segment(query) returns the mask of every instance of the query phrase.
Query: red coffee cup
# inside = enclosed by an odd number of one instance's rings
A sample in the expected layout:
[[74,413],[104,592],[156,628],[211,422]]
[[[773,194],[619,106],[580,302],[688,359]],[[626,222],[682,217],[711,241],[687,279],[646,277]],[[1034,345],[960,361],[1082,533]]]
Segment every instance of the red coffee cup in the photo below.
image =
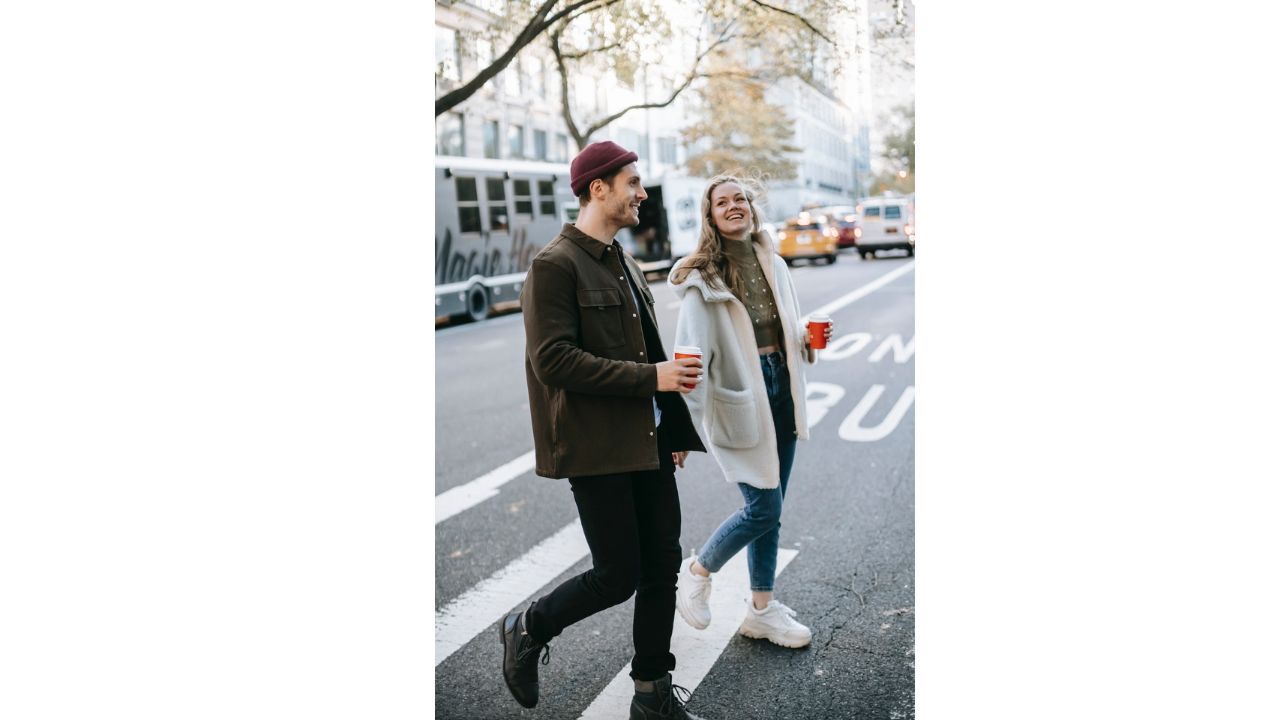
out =
[[809,317],[808,326],[810,337],[810,344],[813,349],[824,349],[827,345],[825,333],[826,329],[831,325],[831,321],[828,315],[813,315]]
[[[676,346],[674,349],[674,358],[678,359],[691,357],[701,359],[702,355],[700,348],[693,346]],[[692,384],[682,383],[684,387],[691,389],[696,388],[696,383]]]

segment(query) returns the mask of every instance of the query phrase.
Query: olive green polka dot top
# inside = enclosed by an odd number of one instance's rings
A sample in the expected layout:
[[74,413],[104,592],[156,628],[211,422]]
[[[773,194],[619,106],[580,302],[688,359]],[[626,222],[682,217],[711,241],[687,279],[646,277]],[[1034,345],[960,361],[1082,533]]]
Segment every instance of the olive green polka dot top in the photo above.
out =
[[746,307],[754,329],[757,347],[777,346],[781,347],[783,343],[782,327],[772,291],[748,235],[747,241],[725,240],[724,252],[732,260],[743,276],[746,288],[745,296],[734,294]]

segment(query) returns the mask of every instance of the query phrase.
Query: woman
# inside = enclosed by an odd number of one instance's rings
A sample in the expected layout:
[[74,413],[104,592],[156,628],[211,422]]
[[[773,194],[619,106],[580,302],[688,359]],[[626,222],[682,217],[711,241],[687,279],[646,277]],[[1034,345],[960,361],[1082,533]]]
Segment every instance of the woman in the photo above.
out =
[[805,386],[799,359],[812,363],[814,355],[785,262],[776,254],[769,234],[760,232],[759,215],[751,192],[734,176],[713,177],[702,198],[703,222],[697,249],[673,268],[669,280],[681,302],[675,343],[701,348],[705,379],[684,397],[726,479],[737,483],[745,505],[726,519],[701,548],[682,564],[677,583],[677,610],[692,627],[703,630],[710,622],[711,576],[742,548],[746,547],[753,601],[739,633],[789,647],[803,647],[811,641],[811,631],[794,619],[794,611],[773,598],[781,513],[797,441],[808,437],[805,415]]

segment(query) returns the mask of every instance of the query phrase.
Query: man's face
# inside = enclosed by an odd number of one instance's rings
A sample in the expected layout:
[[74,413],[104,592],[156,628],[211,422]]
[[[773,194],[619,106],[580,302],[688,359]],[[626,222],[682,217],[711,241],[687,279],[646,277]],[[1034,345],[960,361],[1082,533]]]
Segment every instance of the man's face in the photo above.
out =
[[606,217],[621,227],[632,227],[639,224],[639,204],[648,197],[642,185],[636,164],[632,163],[624,167],[614,178],[604,198],[604,208]]

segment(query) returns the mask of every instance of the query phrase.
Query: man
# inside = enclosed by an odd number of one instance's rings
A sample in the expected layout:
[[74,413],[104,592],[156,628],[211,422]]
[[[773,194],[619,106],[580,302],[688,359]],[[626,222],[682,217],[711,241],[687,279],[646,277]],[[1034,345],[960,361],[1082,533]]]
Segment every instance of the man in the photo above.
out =
[[637,155],[610,141],[588,145],[571,163],[571,185],[580,202],[580,215],[534,258],[520,297],[526,333],[526,370],[538,476],[569,479],[594,566],[525,608],[504,617],[499,628],[504,648],[503,673],[508,688],[523,707],[534,707],[538,699],[538,663],[550,660],[548,642],[572,624],[636,595],[631,673],[636,689],[630,712],[632,720],[700,720],[687,712],[670,679],[676,661],[670,649],[680,551],[680,509],[674,473],[692,450],[705,452],[681,396],[702,376],[699,358],[667,360],[658,334],[651,293],[638,266],[614,239],[618,230],[639,224],[638,207],[646,197],[636,166]]

